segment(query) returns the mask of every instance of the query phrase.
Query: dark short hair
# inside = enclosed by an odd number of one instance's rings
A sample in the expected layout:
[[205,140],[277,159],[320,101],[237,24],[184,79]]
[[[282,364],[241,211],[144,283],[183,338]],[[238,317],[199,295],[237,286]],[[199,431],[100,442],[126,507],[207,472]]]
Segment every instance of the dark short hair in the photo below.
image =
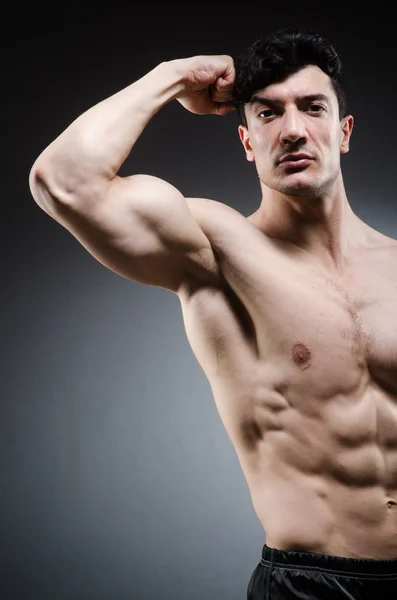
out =
[[232,100],[242,124],[247,126],[244,110],[245,104],[249,102],[255,92],[271,84],[283,81],[290,75],[309,65],[316,65],[329,76],[338,101],[340,119],[347,115],[347,110],[345,88],[341,70],[342,66],[340,58],[331,44],[316,31],[303,32],[291,27],[287,27],[265,36],[256,41],[242,54],[234,59],[236,74]]

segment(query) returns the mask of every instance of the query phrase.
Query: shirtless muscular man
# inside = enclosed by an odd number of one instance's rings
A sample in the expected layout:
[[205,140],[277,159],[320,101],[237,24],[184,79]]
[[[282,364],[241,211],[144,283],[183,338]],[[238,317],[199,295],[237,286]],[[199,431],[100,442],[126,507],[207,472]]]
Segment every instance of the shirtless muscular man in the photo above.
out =
[[[340,59],[332,45],[318,33],[286,28],[256,41],[236,60],[226,55],[198,56],[162,62],[137,81],[83,113],[40,154],[31,170],[29,182],[34,200],[49,215],[66,228],[100,262],[124,278],[170,290],[178,296],[189,343],[209,381],[219,414],[234,446],[249,487],[254,509],[267,535],[261,558],[248,582],[247,599],[397,599],[397,242],[364,223],[351,209],[345,191],[340,161],[349,148],[354,118],[347,114]],[[191,113],[225,115],[236,108],[240,119],[238,132],[247,160],[254,162],[261,188],[260,207],[249,217],[214,199],[185,197],[173,186],[157,177],[140,174],[120,178],[118,171],[146,126],[161,107],[175,99]]]

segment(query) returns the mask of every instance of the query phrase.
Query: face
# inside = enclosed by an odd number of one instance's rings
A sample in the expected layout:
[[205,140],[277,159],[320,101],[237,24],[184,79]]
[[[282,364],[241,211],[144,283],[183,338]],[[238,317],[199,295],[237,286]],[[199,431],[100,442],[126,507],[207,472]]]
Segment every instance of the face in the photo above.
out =
[[[340,155],[349,152],[349,141],[353,125],[353,117],[349,116],[340,121],[338,102],[329,77],[319,67],[310,65],[291,75],[285,81],[269,85],[255,94],[245,108],[247,127],[239,126],[239,134],[246,152],[247,160],[256,163],[256,168],[262,184],[284,194],[295,196],[317,196],[327,191],[339,175],[340,169]],[[291,154],[306,154],[309,158],[297,160],[299,156],[292,157],[287,162],[283,159]]]

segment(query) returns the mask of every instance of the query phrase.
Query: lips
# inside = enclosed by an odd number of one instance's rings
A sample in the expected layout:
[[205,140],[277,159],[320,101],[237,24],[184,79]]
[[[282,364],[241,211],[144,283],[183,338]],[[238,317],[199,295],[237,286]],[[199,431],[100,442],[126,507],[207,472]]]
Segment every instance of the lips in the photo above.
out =
[[289,162],[298,162],[302,160],[308,159],[312,160],[311,156],[304,153],[298,153],[294,154],[290,154],[286,156],[280,160],[280,163]]
[[290,154],[281,159],[279,164],[286,168],[296,169],[299,168],[303,168],[309,165],[314,159],[309,155],[302,153],[298,153],[294,154]]

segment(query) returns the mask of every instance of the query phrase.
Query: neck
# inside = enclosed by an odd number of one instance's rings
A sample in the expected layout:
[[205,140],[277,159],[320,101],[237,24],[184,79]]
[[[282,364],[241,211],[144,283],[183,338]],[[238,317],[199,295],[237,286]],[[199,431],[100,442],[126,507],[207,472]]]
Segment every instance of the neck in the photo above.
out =
[[363,242],[365,224],[353,213],[347,198],[341,173],[340,172],[331,189],[319,197],[300,197],[286,195],[269,188],[261,183],[262,191],[262,199],[260,207],[249,219],[262,231],[270,237],[278,239],[295,246],[306,253],[306,258],[319,262],[327,269],[335,271],[342,271],[353,250]]

